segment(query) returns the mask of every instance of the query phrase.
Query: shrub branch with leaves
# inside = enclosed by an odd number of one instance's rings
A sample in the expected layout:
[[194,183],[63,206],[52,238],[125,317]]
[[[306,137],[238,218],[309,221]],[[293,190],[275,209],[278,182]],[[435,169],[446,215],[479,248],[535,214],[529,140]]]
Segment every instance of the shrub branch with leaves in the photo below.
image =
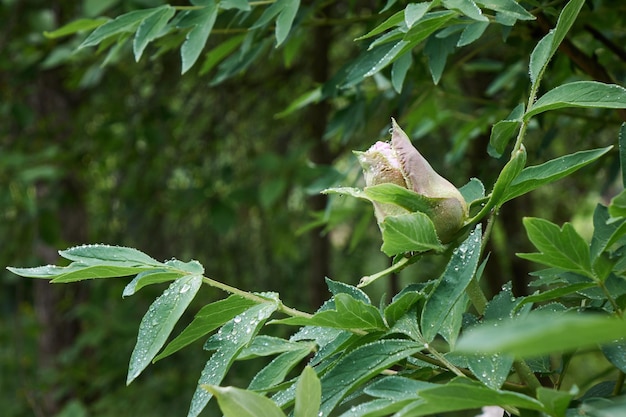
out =
[[[578,16],[584,0],[571,0],[560,12],[556,26],[538,42],[529,59],[530,89],[526,103],[518,105],[507,118],[492,125],[489,153],[498,158],[511,146],[510,156],[488,193],[480,179],[473,178],[458,190],[437,174],[416,150],[394,120],[391,146],[381,141],[366,152],[357,153],[366,177],[366,188],[331,188],[326,193],[350,195],[373,203],[382,236],[382,251],[394,259],[390,268],[363,278],[357,287],[327,279],[332,297],[313,314],[287,307],[277,293],[251,293],[208,277],[199,261],[158,261],[134,248],[87,244],[58,252],[70,265],[10,269],[15,274],[64,284],[87,279],[135,276],[122,292],[126,298],[148,285],[170,282],[169,287],[154,301],[141,321],[127,376],[129,385],[153,362],[161,360],[199,339],[207,339],[203,349],[212,353],[201,373],[187,416],[198,416],[214,396],[226,417],[265,416],[424,416],[496,405],[515,415],[616,415],[626,412],[623,388],[626,365],[626,191],[616,196],[608,207],[598,204],[593,215],[593,235],[589,243],[568,222],[561,226],[541,218],[527,217],[522,220],[529,239],[538,251],[516,256],[547,268],[536,272],[543,289],[524,297],[514,297],[510,285],[488,300],[479,283],[489,258],[485,246],[491,237],[495,217],[506,202],[572,174],[607,154],[612,147],[577,151],[537,165],[527,166],[526,130],[536,114],[569,107],[626,109],[626,88],[587,80],[565,83],[540,94],[540,84],[549,63]],[[48,34],[52,37],[67,36],[83,30],[93,30],[79,47],[96,46],[114,56],[131,37],[135,60],[139,60],[150,43],[177,33],[187,33],[180,48],[183,74],[196,64],[210,34],[219,31],[234,35],[209,52],[201,70],[206,73],[219,64],[217,79],[225,79],[244,70],[263,49],[249,47],[259,33],[273,25],[276,46],[284,45],[294,25],[303,24],[307,12],[298,1],[246,1],[199,2],[192,6],[164,6],[127,13],[112,20],[99,18],[76,21]],[[442,31],[459,34],[458,47],[477,41],[489,25],[507,27],[536,17],[514,0],[480,1],[441,1],[412,3],[390,15],[396,1],[388,1],[381,15],[389,17],[358,40],[372,40],[368,48],[333,80],[335,86],[348,89],[391,66],[391,83],[400,92],[415,48],[425,43],[433,81],[439,82],[447,54],[432,52],[442,46]],[[374,304],[362,287],[431,256],[446,257],[447,263],[439,278],[406,286],[387,303]],[[614,380],[592,393],[560,389],[575,351],[582,349],[600,351],[614,367]],[[274,357],[250,382],[246,389],[220,386],[235,361],[257,357]],[[203,307],[181,333],[167,343],[176,324],[204,283],[231,295]],[[330,93],[319,87],[292,103],[288,113],[327,97]],[[623,179],[626,183],[626,126],[622,125],[618,140]],[[269,324],[294,328],[288,340],[263,334]],[[240,46],[243,59],[226,58]],[[225,17],[243,26],[223,26]]]

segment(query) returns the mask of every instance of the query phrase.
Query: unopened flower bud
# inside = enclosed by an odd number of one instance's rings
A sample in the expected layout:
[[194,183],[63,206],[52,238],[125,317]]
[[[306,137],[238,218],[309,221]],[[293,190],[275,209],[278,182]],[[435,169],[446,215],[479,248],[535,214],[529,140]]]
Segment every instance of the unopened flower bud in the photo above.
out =
[[[385,142],[377,142],[365,152],[355,152],[362,167],[367,187],[385,183],[392,183],[415,192],[426,198],[428,202],[428,208],[425,212],[432,221],[440,239],[444,243],[452,239],[454,235],[463,225],[468,216],[468,207],[463,197],[457,188],[437,173],[420,153],[413,146],[407,135],[392,118],[392,136],[391,143]],[[380,225],[386,216],[408,213],[406,209],[394,204],[374,202],[375,213]]]

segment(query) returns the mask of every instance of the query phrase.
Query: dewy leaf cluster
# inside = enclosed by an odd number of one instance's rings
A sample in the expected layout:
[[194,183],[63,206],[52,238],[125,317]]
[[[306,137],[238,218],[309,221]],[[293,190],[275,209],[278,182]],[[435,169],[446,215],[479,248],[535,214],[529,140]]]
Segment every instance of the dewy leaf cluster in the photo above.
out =
[[[389,268],[362,278],[358,286],[326,279],[331,297],[312,314],[288,307],[276,292],[247,292],[212,277],[198,261],[158,261],[137,249],[105,245],[78,246],[58,252],[70,265],[27,268],[8,267],[14,274],[59,283],[133,276],[121,294],[127,298],[148,285],[168,283],[168,287],[154,300],[141,321],[128,369],[127,384],[136,380],[150,364],[202,340],[204,349],[193,354],[206,356],[187,415],[199,416],[213,397],[226,417],[265,416],[427,416],[494,405],[519,416],[626,415],[624,396],[626,337],[626,191],[622,191],[606,206],[598,203],[586,235],[571,223],[558,224],[539,217],[525,217],[522,224],[535,251],[516,255],[536,267],[535,294],[515,297],[509,284],[488,300],[480,283],[494,257],[507,255],[488,253],[495,219],[509,201],[571,175],[613,151],[612,146],[588,150],[566,149],[558,158],[526,166],[537,159],[536,144],[527,142],[526,130],[539,114],[566,108],[626,109],[626,90],[621,86],[585,80],[568,81],[542,92],[540,84],[585,2],[572,0],[560,9],[557,25],[538,42],[528,60],[529,90],[527,103],[513,103],[504,120],[492,120],[489,155],[502,159],[500,171],[487,185],[475,177],[458,189],[435,172],[403,132],[402,144],[379,142],[368,151],[359,153],[367,183],[364,188],[334,187],[324,192],[353,197],[373,205],[381,232],[382,252],[391,258]],[[89,31],[78,49],[97,46],[100,53],[130,41],[137,61],[153,48],[175,48],[159,41],[179,34],[183,74],[199,63],[202,73],[215,72],[210,81],[214,85],[241,73],[273,45],[286,48],[294,31],[321,23],[308,5],[295,1],[195,1],[193,6],[163,6],[128,12],[112,19],[81,19],[46,34],[50,39]],[[358,91],[369,76],[381,83],[387,70],[393,89],[401,94],[416,51],[423,52],[434,84],[440,82],[450,52],[479,41],[488,28],[496,26],[505,36],[516,23],[534,20],[541,3],[509,0],[426,1],[404,5],[388,0],[372,27],[356,39],[363,47],[359,55],[326,83],[294,100],[281,117],[344,91]],[[374,302],[362,287],[431,256],[441,260],[442,270],[405,286],[398,293]],[[571,361],[579,349],[594,353],[607,364],[608,386],[563,389]],[[236,362],[263,358],[265,364],[245,387],[222,386]],[[171,335],[204,284],[229,295],[203,306],[176,336]],[[618,139],[622,178],[626,178],[626,129],[623,125]],[[205,51],[210,39],[218,33],[232,36]],[[277,326],[283,327],[282,338],[267,333]],[[393,136],[402,132],[393,120]]]

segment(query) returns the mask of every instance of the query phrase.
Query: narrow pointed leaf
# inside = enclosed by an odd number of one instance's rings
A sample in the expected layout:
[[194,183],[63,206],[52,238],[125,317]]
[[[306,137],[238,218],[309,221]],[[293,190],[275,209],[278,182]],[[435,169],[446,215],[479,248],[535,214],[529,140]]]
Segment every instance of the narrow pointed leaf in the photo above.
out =
[[286,417],[282,411],[273,401],[266,397],[255,392],[232,387],[221,387],[209,384],[201,386],[216,397],[220,408],[225,417]]
[[504,194],[502,201],[505,202],[531,191],[544,185],[561,179],[598,159],[612,149],[612,146],[609,147],[577,152],[569,155],[563,156],[540,165],[531,166],[523,169],[520,173],[510,184]]
[[482,22],[488,22],[488,18],[484,16],[480,8],[476,4],[473,0],[443,0],[443,6],[448,9],[458,11],[471,19]]
[[315,371],[310,366],[306,366],[300,376],[296,385],[296,391],[294,417],[318,417],[321,400],[321,386],[320,381]]
[[159,8],[150,8],[152,9],[137,10],[119,16],[115,19],[103,24],[95,29],[81,44],[78,49],[99,44],[104,40],[112,36],[125,32],[134,32],[139,23],[153,14]]
[[176,280],[184,275],[183,273],[164,269],[154,269],[139,273],[124,289],[122,296],[127,297],[133,295],[138,291],[145,286],[160,283]]
[[300,0],[291,0],[286,3],[284,7],[280,12],[276,20],[275,35],[277,44],[276,45],[277,47],[281,45],[287,37],[291,29],[294,20],[300,5]]
[[53,31],[44,31],[44,36],[50,39],[55,39],[61,37],[67,36],[82,31],[94,29],[111,20],[107,18],[102,18],[88,19],[84,18],[82,19],[78,19],[63,26]]
[[322,391],[322,399],[319,416],[328,416],[344,397],[361,384],[377,375],[383,370],[412,354],[423,349],[424,345],[406,340],[381,340],[357,348],[346,355],[331,369],[321,377]]
[[626,188],[626,121],[621,125],[618,137],[619,149],[620,163],[622,182],[622,186]]
[[313,343],[307,343],[299,342],[300,348],[288,351],[281,354],[276,357],[266,366],[258,372],[256,374],[250,383],[248,389],[257,390],[267,389],[283,382],[290,371],[311,353],[315,346]]
[[519,104],[509,115],[506,120],[501,120],[494,125],[491,132],[489,154],[494,157],[499,157],[503,154],[506,147],[510,140],[518,129],[521,124],[521,119],[524,113],[524,104]]
[[127,384],[131,383],[149,364],[165,343],[174,326],[195,296],[202,283],[202,276],[190,275],[174,281],[164,293],[155,300],[142,320],[140,325],[136,344],[131,356],[127,378]]
[[139,60],[149,42],[157,38],[167,23],[175,14],[175,9],[169,5],[164,5],[156,9],[155,13],[154,13],[142,21],[137,30],[133,43],[133,49],[136,61],[140,61]]
[[464,292],[466,287],[473,278],[477,268],[480,255],[480,248],[482,239],[480,223],[454,252],[444,272],[424,305],[421,320],[421,326],[424,339],[428,342],[432,341],[439,331],[445,319],[457,301]]
[[594,81],[578,81],[559,86],[549,91],[539,98],[523,117],[527,120],[534,115],[550,110],[571,107],[600,108],[626,108],[626,88],[612,84],[606,84]]
[[563,9],[559,17],[555,28],[548,33],[538,44],[531,54],[530,66],[529,71],[532,83],[534,84],[538,81],[539,77],[556,51],[570,29],[584,4],[584,0],[571,0]]
[[197,417],[212,397],[211,393],[202,388],[203,385],[219,385],[239,353],[256,335],[265,322],[278,307],[277,302],[269,302],[255,305],[224,325],[209,341],[217,346],[216,351],[207,362],[202,372],[188,412],[188,417]]
[[154,359],[157,361],[172,354],[188,345],[205,336],[243,312],[256,304],[254,302],[232,294],[230,297],[207,305],[200,309],[192,321],[176,338],[171,341],[163,351]]
[[195,64],[205,46],[211,31],[217,18],[218,8],[216,4],[211,1],[211,4],[199,10],[193,10],[189,13],[195,13],[193,19],[198,21],[195,25],[188,33],[185,41],[181,47],[182,69],[181,73],[184,74]]
[[144,253],[136,249],[127,247],[106,245],[102,244],[86,245],[73,247],[68,249],[59,251],[60,255],[68,260],[80,262],[87,264],[101,264],[107,262],[111,262],[123,264],[127,266],[136,265],[157,265],[162,266],[163,264]]

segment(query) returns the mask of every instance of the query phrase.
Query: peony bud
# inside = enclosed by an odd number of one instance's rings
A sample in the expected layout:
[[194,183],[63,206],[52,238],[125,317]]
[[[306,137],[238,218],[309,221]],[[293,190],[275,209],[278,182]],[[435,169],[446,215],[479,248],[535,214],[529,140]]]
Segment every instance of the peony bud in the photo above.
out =
[[[437,174],[426,160],[413,146],[405,132],[397,124],[392,118],[392,136],[391,143],[385,142],[377,142],[365,152],[355,152],[362,167],[367,187],[385,183],[393,183],[423,196],[428,203],[428,208],[425,212],[433,222],[439,238],[444,243],[452,239],[454,235],[463,225],[468,216],[468,207],[463,197],[457,188],[444,178]],[[380,226],[386,216],[408,213],[406,209],[395,204],[374,202],[375,213]]]

